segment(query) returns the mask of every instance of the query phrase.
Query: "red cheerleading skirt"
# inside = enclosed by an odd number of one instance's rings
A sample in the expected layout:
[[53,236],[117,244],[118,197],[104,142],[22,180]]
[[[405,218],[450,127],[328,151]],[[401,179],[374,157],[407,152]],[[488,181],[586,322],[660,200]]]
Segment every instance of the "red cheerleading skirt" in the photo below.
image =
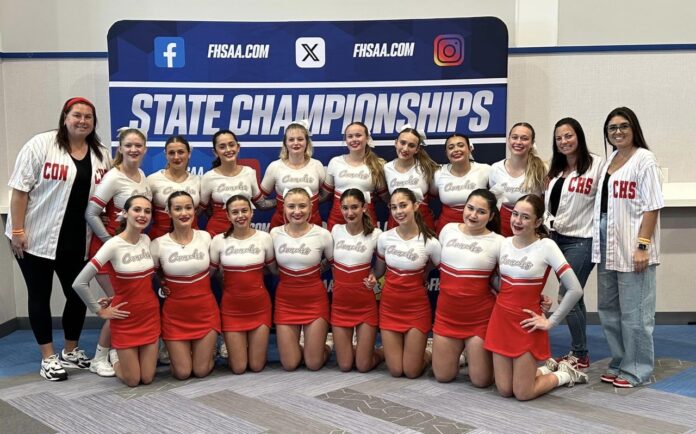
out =
[[328,323],[330,322],[328,294],[319,274],[319,266],[317,265],[315,270],[309,274],[300,276],[289,274],[281,267],[280,280],[276,290],[274,318],[275,324],[286,325],[300,325],[309,324],[322,317]]
[[[168,233],[172,231],[171,224],[171,219],[169,215],[164,209],[156,206],[152,215],[152,224],[148,233],[149,238],[153,240]],[[198,229],[197,218],[194,214],[193,229]]]
[[463,206],[459,207],[451,207],[443,204],[442,207],[441,212],[437,221],[435,229],[438,236],[446,224],[455,222],[459,223],[463,222]]
[[159,303],[152,289],[152,281],[151,276],[154,270],[150,269],[146,272],[140,273],[136,276],[117,274],[113,277],[115,294],[112,303],[112,307],[124,302],[128,302],[119,309],[131,312],[127,318],[110,320],[111,334],[111,346],[116,349],[123,349],[156,343],[160,335],[160,310]]
[[[327,229],[331,232],[332,227],[337,224],[344,224],[346,223],[341,211],[340,196],[339,194],[334,194],[333,204],[332,205],[327,222]],[[377,227],[378,220],[373,202],[367,203],[367,210],[368,214],[372,220],[373,226]]]
[[[423,281],[423,271],[401,276],[392,268],[388,268],[380,302],[379,313],[380,329],[404,333],[414,327],[426,335],[431,329],[431,308]],[[399,274],[413,272],[398,269]]]
[[207,223],[206,227],[206,231],[213,237],[218,234],[226,232],[229,228],[231,224],[228,218],[226,209],[225,208],[225,204],[216,202],[212,202],[212,213]]
[[[433,216],[431,211],[427,203],[424,202],[419,205],[419,210],[427,227],[432,228],[430,229],[435,230],[435,226]],[[390,212],[388,218],[387,226],[387,230],[399,226],[396,222]]]
[[441,336],[459,339],[466,339],[475,336],[485,339],[489,320],[495,303],[495,297],[491,292],[489,288],[490,271],[477,271],[467,270],[465,276],[457,277],[450,274],[443,270],[448,267],[441,263],[440,292],[438,297],[433,332]]
[[[378,307],[373,289],[366,288],[363,281],[370,273],[370,264],[360,265],[352,267],[334,263],[333,274],[334,283],[331,310],[331,325],[341,327],[353,327],[363,323],[374,327],[378,327]],[[353,271],[350,269],[358,269]]]
[[[284,203],[282,197],[281,199],[278,194],[276,197],[277,203],[276,210],[271,219],[270,226],[269,230],[275,227],[284,225],[286,223],[284,214],[283,205]],[[315,224],[319,226],[319,227],[323,227],[322,222],[319,212],[318,194],[311,197],[312,211],[309,219],[309,223]]]
[[502,204],[500,211],[501,223],[500,234],[505,237],[509,237],[513,236],[511,225],[511,215],[513,208],[508,205]]
[[212,330],[219,333],[221,329],[219,309],[211,289],[209,270],[193,276],[184,277],[178,276],[166,276],[166,284],[170,291],[163,305],[162,312],[162,339],[167,340],[184,341],[202,339]]
[[[492,352],[511,358],[516,358],[528,352],[537,360],[545,360],[551,357],[550,344],[547,331],[539,330],[530,333],[520,325],[521,321],[531,317],[522,309],[528,309],[542,316],[540,304],[541,296],[545,281],[535,284],[529,284],[529,279],[515,279],[503,276],[501,288],[491,315],[485,341],[484,348]],[[521,280],[524,284],[519,284]]]
[[242,332],[254,330],[263,324],[270,328],[272,324],[272,308],[270,296],[264,285],[263,276],[263,263],[253,269],[229,271],[224,269],[224,288],[221,301],[222,331],[227,332]]

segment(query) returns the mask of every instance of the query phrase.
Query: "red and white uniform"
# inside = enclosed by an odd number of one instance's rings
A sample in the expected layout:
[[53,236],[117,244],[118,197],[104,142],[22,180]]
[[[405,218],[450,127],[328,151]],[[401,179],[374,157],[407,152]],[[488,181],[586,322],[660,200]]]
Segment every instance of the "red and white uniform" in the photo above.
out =
[[99,273],[108,262],[114,270],[110,276],[114,292],[114,297],[111,303],[114,307],[123,302],[128,302],[121,308],[131,313],[127,318],[110,320],[112,347],[118,349],[132,348],[157,342],[160,335],[160,312],[159,303],[152,289],[152,276],[154,272],[154,264],[150,250],[150,240],[147,235],[141,234],[138,242],[134,245],[117,236],[110,239],[102,246],[90,261]]
[[541,196],[542,191],[528,191],[523,188],[525,177],[524,173],[517,177],[512,177],[505,167],[505,160],[501,160],[493,164],[489,176],[488,184],[489,190],[498,198],[498,204],[501,214],[501,235],[508,237],[513,236],[510,224],[510,216],[516,202],[523,196],[532,193]]
[[340,196],[345,191],[351,188],[355,188],[371,195],[371,199],[368,205],[368,212],[375,225],[377,221],[374,205],[374,198],[387,190],[375,192],[375,186],[372,181],[371,171],[367,165],[363,163],[357,166],[350,165],[346,160],[346,155],[332,157],[327,167],[326,178],[323,186],[325,189],[334,193],[333,203],[327,223],[328,230],[332,230],[333,226],[337,224],[345,224],[345,220],[341,212]]
[[243,240],[237,239],[232,235],[225,238],[225,234],[219,234],[214,237],[210,249],[211,262],[214,267],[222,266],[224,286],[221,304],[222,328],[223,332],[238,332],[254,330],[262,325],[272,327],[272,308],[270,296],[264,284],[263,268],[275,261],[272,238],[267,232],[257,230],[251,237]]
[[475,336],[485,339],[487,326],[495,303],[495,297],[491,292],[489,286],[491,276],[496,268],[503,236],[492,232],[486,235],[478,236],[465,235],[459,228],[459,223],[449,223],[442,229],[439,239],[442,249],[440,267],[440,292],[438,298],[433,332],[439,335],[459,339],[465,339]]
[[544,196],[546,212],[544,218],[546,226],[565,236],[583,238],[591,238],[594,203],[599,186],[599,180],[603,161],[599,156],[591,154],[592,161],[591,165],[586,172],[579,176],[575,170],[564,179],[557,211],[555,217],[549,214],[549,203],[551,192],[562,174],[551,179],[548,185]]
[[[665,206],[661,188],[661,173],[653,153],[643,148],[638,148],[625,164],[610,176],[607,207],[606,269],[622,272],[634,272],[633,255],[638,243],[638,235],[644,212],[658,210]],[[594,205],[594,214],[592,262],[600,264],[600,232],[601,195],[598,194]],[[649,250],[649,265],[659,265],[660,241],[660,222],[659,215],[648,250]],[[613,152],[602,170],[599,185],[603,184],[607,169],[617,152]]]
[[549,274],[553,270],[559,279],[564,273],[572,271],[563,254],[554,241],[548,238],[540,239],[522,249],[514,248],[512,236],[503,240],[498,261],[501,278],[501,287],[490,319],[485,341],[485,348],[490,351],[511,358],[516,358],[528,352],[537,360],[545,360],[551,356],[548,331],[538,330],[530,333],[520,325],[521,321],[531,316],[522,310],[527,309],[541,315],[541,295]]
[[436,232],[439,234],[442,229],[446,224],[456,222],[458,223],[463,222],[463,212],[466,201],[470,193],[476,189],[487,188],[491,166],[487,164],[478,163],[471,161],[470,171],[463,176],[457,176],[451,173],[451,164],[444,165],[435,172],[433,182],[430,188],[430,196],[438,196],[442,205],[442,211],[436,223]]
[[206,231],[193,230],[193,239],[189,244],[182,245],[174,241],[168,233],[152,241],[150,248],[155,266],[161,269],[164,274],[166,285],[170,292],[165,301],[162,310],[162,338],[166,340],[195,340],[203,338],[212,330],[220,333],[220,317],[217,303],[211,290],[210,273],[210,258],[209,251],[211,240],[210,236]]
[[383,232],[375,227],[372,233],[366,236],[362,232],[357,235],[351,235],[343,224],[336,224],[331,232],[334,242],[333,283],[333,296],[331,310],[331,325],[342,327],[353,327],[363,323],[376,327],[378,323],[378,308],[373,289],[365,286],[363,280],[368,277],[372,269],[372,261],[376,250],[378,237]]
[[273,241],[275,256],[280,272],[280,281],[276,290],[274,320],[276,324],[308,324],[319,318],[323,318],[329,324],[329,304],[327,292],[320,275],[320,265],[322,258],[326,258],[330,263],[333,259],[333,241],[329,232],[320,226],[312,225],[311,229],[304,235],[295,239],[286,233],[284,226],[279,226],[272,229],[270,233]]
[[425,243],[422,235],[406,240],[402,239],[395,228],[382,233],[379,237],[377,245],[378,257],[388,265],[380,303],[379,314],[381,329],[404,333],[413,328],[427,334],[431,328],[432,313],[424,282],[426,268],[429,261],[437,267],[440,262],[441,246],[437,239],[429,238]]
[[[122,172],[118,168],[114,167],[105,175],[93,194],[90,199],[90,201],[106,209],[108,222],[105,228],[110,236],[114,236],[115,231],[121,223],[116,220],[119,213],[122,211],[126,201],[132,196],[137,195],[142,195],[152,200],[152,191],[142,170],[138,168],[139,178],[138,182],[132,180]],[[91,258],[102,245],[102,240],[95,236],[91,241],[89,251],[89,255]],[[106,274],[110,272],[110,266],[106,266],[100,274]]]
[[[171,220],[166,211],[167,201],[171,194],[178,191],[184,191],[190,194],[193,200],[194,208],[197,208],[200,202],[200,177],[195,174],[188,173],[187,178],[181,182],[176,182],[169,179],[165,176],[165,170],[163,169],[148,176],[147,181],[152,191],[154,208],[153,213],[153,222],[148,235],[153,240],[169,232],[171,228]],[[193,228],[198,228],[195,219]]]
[[308,187],[311,192],[312,212],[309,222],[321,226],[322,224],[319,212],[318,201],[320,188],[324,182],[326,175],[325,169],[321,162],[312,158],[307,163],[304,167],[297,169],[290,168],[281,160],[276,160],[270,163],[261,182],[260,188],[263,195],[268,196],[275,190],[277,203],[276,211],[272,217],[270,227],[273,228],[284,224],[283,207],[283,193],[285,189],[300,188]]
[[[68,201],[77,172],[75,165],[69,153],[60,148],[56,141],[57,131],[48,131],[32,137],[21,149],[17,157],[14,169],[8,183],[11,188],[28,193],[29,197],[23,225],[28,242],[27,253],[44,258],[55,259],[58,240]],[[111,166],[107,147],[100,147],[102,162],[95,152],[90,152],[90,160],[93,174],[90,187],[90,195],[94,192],[96,186]],[[11,210],[7,220],[5,233],[8,238],[12,238],[12,219]],[[92,232],[88,224],[84,240],[86,252]]]
[[206,229],[212,236],[225,232],[230,226],[225,207],[226,200],[235,195],[242,195],[248,198],[252,202],[258,201],[261,196],[256,172],[253,168],[246,166],[241,166],[241,172],[234,176],[226,176],[219,173],[214,169],[209,171],[204,174],[201,180],[201,196],[200,198],[201,206],[205,208],[212,202],[212,214],[209,219],[207,224]]
[[[433,217],[428,205],[428,195],[430,187],[430,180],[426,178],[416,165],[412,166],[407,172],[403,173],[396,170],[395,163],[396,159],[385,164],[384,168],[387,187],[391,195],[396,188],[407,188],[413,191],[419,191],[423,201],[419,206],[419,210],[427,226],[434,230],[435,227]],[[395,228],[397,225],[390,212],[389,214],[387,228]]]

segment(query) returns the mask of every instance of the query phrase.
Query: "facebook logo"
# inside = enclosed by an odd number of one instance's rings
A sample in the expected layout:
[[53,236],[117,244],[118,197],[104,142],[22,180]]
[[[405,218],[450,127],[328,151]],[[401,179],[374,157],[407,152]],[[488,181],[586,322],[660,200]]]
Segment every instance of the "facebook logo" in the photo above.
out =
[[185,66],[185,46],[184,39],[180,37],[156,37],[154,41],[154,50],[155,66],[162,68],[181,68]]

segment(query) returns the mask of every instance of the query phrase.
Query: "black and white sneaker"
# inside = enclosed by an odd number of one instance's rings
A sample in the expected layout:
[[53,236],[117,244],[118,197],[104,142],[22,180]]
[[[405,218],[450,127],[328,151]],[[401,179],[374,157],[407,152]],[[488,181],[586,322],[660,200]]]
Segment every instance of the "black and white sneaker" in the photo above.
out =
[[88,369],[90,365],[91,360],[87,358],[83,350],[82,350],[77,347],[75,347],[73,351],[67,352],[63,349],[60,356],[60,362],[63,367],[69,368]]
[[61,364],[57,354],[54,354],[45,359],[42,360],[41,364],[40,375],[45,379],[51,381],[60,381],[65,380],[69,377],[67,373]]

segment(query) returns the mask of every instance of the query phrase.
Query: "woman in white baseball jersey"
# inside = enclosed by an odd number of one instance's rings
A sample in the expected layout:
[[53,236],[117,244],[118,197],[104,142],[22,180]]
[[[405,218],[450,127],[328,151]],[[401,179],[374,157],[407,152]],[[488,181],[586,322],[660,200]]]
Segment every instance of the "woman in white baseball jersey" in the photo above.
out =
[[592,254],[592,261],[598,264],[598,311],[612,356],[608,370],[600,379],[617,387],[632,387],[649,382],[654,367],[654,349],[653,336],[656,296],[656,267],[659,263],[660,226],[659,211],[664,207],[660,171],[653,153],[649,151],[636,115],[628,107],[619,107],[610,112],[604,124],[604,137],[614,149],[601,172],[600,191],[595,200]]
[[[200,176],[188,172],[188,166],[191,154],[191,150],[188,140],[179,134],[168,138],[165,144],[164,151],[167,162],[166,167],[148,176],[147,181],[152,191],[154,208],[153,223],[147,235],[153,240],[171,231],[171,218],[166,209],[167,200],[171,194],[177,191],[185,191],[192,197],[196,210],[200,202]],[[194,218],[193,228],[198,228]]]
[[[558,324],[582,296],[582,289],[576,277],[557,245],[548,238],[548,231],[543,224],[544,206],[543,201],[538,195],[530,194],[519,199],[512,210],[511,221],[513,236],[503,240],[498,261],[501,279],[501,286],[487,329],[484,348],[492,352],[496,387],[501,395],[507,397],[513,396],[521,401],[533,399],[561,385],[571,387],[576,383],[587,383],[587,375],[576,369],[567,361],[556,362],[551,356],[548,330]],[[548,318],[542,313],[540,306],[542,292],[549,274],[553,270],[567,290],[562,301],[552,316]],[[537,368],[537,362],[549,359],[544,367]]]
[[[435,227],[433,217],[428,204],[428,194],[433,180],[434,174],[440,166],[430,158],[425,149],[426,144],[424,134],[406,124],[401,129],[395,143],[397,158],[385,164],[384,169],[386,183],[390,196],[398,188],[407,188],[415,192],[419,205],[419,210],[424,222],[433,231]],[[387,228],[391,229],[398,226],[391,213],[389,214]]]
[[213,168],[204,174],[201,181],[201,207],[213,209],[205,229],[213,236],[226,232],[229,227],[229,222],[225,204],[231,196],[241,194],[248,198],[260,209],[267,209],[275,206],[275,200],[263,200],[258,184],[257,173],[253,168],[239,164],[240,145],[235,134],[229,130],[220,130],[213,135],[213,150],[216,157],[212,164]]
[[192,374],[198,378],[207,376],[214,367],[214,355],[217,338],[221,328],[219,310],[211,289],[210,274],[211,263],[210,252],[211,237],[207,232],[191,228],[195,218],[195,208],[193,198],[186,191],[176,191],[168,197],[166,207],[172,221],[172,231],[152,241],[150,249],[154,263],[160,277],[160,284],[165,287],[167,296],[162,307],[162,336],[168,351],[172,375],[179,380],[188,379]]
[[[36,135],[23,146],[18,155],[8,184],[11,190],[10,208],[6,226],[6,235],[11,241],[11,247],[27,286],[30,324],[42,356],[40,372],[43,378],[53,381],[66,380],[67,374],[64,367],[88,368],[91,364],[82,350],[77,347],[85,317],[86,307],[72,288],[71,283],[84,265],[86,249],[91,233],[83,218],[88,199],[110,166],[108,152],[96,133],[97,117],[94,105],[85,98],[75,97],[66,101],[62,108],[57,129]],[[66,298],[62,319],[65,341],[61,355],[54,353],[50,304],[54,271],[58,276]]]
[[[281,363],[283,368],[290,371],[296,369],[303,360],[307,368],[311,370],[321,369],[330,355],[332,348],[326,344],[329,321],[329,304],[327,292],[321,277],[321,272],[328,267],[333,259],[333,241],[329,232],[320,226],[309,222],[312,211],[312,192],[303,188],[293,188],[283,195],[284,214],[285,224],[272,229],[270,233],[273,240],[276,261],[279,269],[280,281],[276,289],[274,318]],[[304,347],[300,342],[300,332],[304,332]]]
[[[95,255],[75,279],[73,287],[90,309],[101,318],[110,321],[112,348],[109,355],[118,378],[130,387],[153,382],[157,361],[157,345],[160,334],[160,310],[156,295],[152,290],[152,278],[154,274],[154,265],[150,250],[150,238],[142,233],[151,221],[152,206],[150,200],[143,195],[135,195],[126,200],[123,206],[126,218],[117,229],[115,235],[104,243]],[[107,263],[111,263],[113,271],[114,294],[100,299],[88,284]]]
[[[328,231],[332,231],[333,225],[346,223],[343,215],[340,197],[343,192],[350,188],[355,188],[370,195],[372,199],[385,196],[387,191],[384,178],[384,167],[385,161],[376,154],[373,150],[374,145],[367,126],[362,122],[356,121],[348,125],[344,133],[345,142],[349,150],[348,154],[333,157],[327,167],[326,176],[322,188],[333,194],[333,204],[327,222]],[[377,222],[373,200],[367,205],[367,210],[373,222]]]
[[[152,198],[152,193],[144,173],[140,168],[146,151],[146,137],[140,130],[133,128],[126,128],[119,131],[119,146],[113,163],[113,167],[105,176],[92,195],[85,213],[85,218],[94,233],[90,246],[89,257],[92,258],[101,245],[113,236],[119,225],[117,218],[121,212],[127,199],[134,195],[142,195],[148,198]],[[93,362],[90,370],[100,375],[113,375],[108,358],[109,340],[109,322],[107,321],[102,328]],[[113,292],[109,275],[113,270],[110,263],[106,263],[99,271],[96,279],[105,292],[111,296]],[[101,215],[105,208],[108,223],[106,227],[102,221]]]
[[[331,323],[337,362],[341,370],[345,372],[352,370],[354,365],[359,372],[366,372],[374,368],[384,359],[383,351],[374,349],[378,324],[378,307],[373,290],[376,284],[376,279],[372,270],[372,262],[375,255],[378,236],[383,232],[374,226],[368,212],[368,204],[362,191],[354,188],[344,190],[339,200],[345,224],[336,224],[331,231],[334,243],[333,277],[334,281],[331,311]],[[352,345],[354,328],[357,335],[357,344],[355,349]]]
[[485,188],[472,191],[465,203],[462,223],[449,223],[441,231],[439,238],[442,249],[440,267],[440,287],[433,330],[433,373],[439,382],[449,382],[455,378],[459,370],[460,353],[465,350],[469,377],[476,387],[489,387],[493,381],[492,354],[483,348],[489,320],[496,299],[490,289],[491,276],[496,272],[500,246],[503,238],[499,233],[500,218],[495,196]]
[[472,152],[474,148],[465,134],[455,133],[446,139],[445,150],[449,163],[439,168],[434,175],[434,180],[430,187],[430,196],[438,196],[442,205],[442,210],[437,220],[435,229],[438,234],[446,224],[455,222],[461,224],[463,216],[464,206],[470,193],[476,189],[487,188],[488,180],[491,166],[473,161]]
[[497,197],[501,215],[501,234],[507,237],[512,236],[510,217],[514,205],[519,198],[530,193],[541,196],[544,186],[544,180],[547,170],[545,165],[537,153],[535,147],[535,132],[531,124],[524,122],[519,122],[512,126],[507,139],[507,145],[509,157],[493,164],[489,177],[488,184],[489,188]]
[[[587,146],[584,132],[578,121],[572,118],[563,118],[556,123],[553,136],[553,154],[547,179],[544,197],[546,209],[545,223],[550,229],[551,238],[560,248],[583,288],[594,265],[591,260],[592,234],[592,213],[599,182],[599,173],[603,165],[602,159],[598,156],[590,153]],[[566,317],[572,340],[571,351],[565,356],[556,360],[567,360],[580,369],[588,368],[590,361],[587,348],[586,329],[586,309],[583,296],[571,310]],[[560,300],[565,295],[566,288],[560,284],[558,295]]]
[[419,204],[412,189],[401,187],[392,192],[389,204],[391,213],[398,226],[381,234],[378,239],[378,257],[375,267],[375,276],[381,276],[386,271],[386,276],[380,303],[380,330],[384,351],[386,364],[391,375],[397,377],[404,375],[409,378],[418,378],[431,360],[431,351],[426,351],[427,335],[431,331],[432,317],[430,304],[424,283],[429,270],[439,265],[441,248],[433,230],[426,225],[419,209]]
[[269,226],[273,228],[285,224],[282,193],[288,189],[301,188],[307,187],[311,193],[312,204],[311,209],[312,213],[309,217],[309,223],[320,226],[322,225],[318,204],[329,197],[329,193],[321,188],[326,176],[325,168],[320,161],[312,158],[313,149],[309,133],[307,121],[291,122],[285,129],[279,159],[270,163],[266,170],[260,186],[263,195],[268,196],[275,190],[277,203],[276,209]]
[[260,372],[266,364],[269,335],[272,322],[272,308],[270,296],[264,284],[264,269],[277,273],[272,239],[268,233],[252,228],[253,208],[248,197],[238,194],[229,198],[225,206],[231,223],[227,232],[214,236],[210,249],[211,261],[213,266],[222,268],[224,287],[221,304],[222,328],[228,352],[228,365],[235,374],[242,374],[248,369],[253,372]]

